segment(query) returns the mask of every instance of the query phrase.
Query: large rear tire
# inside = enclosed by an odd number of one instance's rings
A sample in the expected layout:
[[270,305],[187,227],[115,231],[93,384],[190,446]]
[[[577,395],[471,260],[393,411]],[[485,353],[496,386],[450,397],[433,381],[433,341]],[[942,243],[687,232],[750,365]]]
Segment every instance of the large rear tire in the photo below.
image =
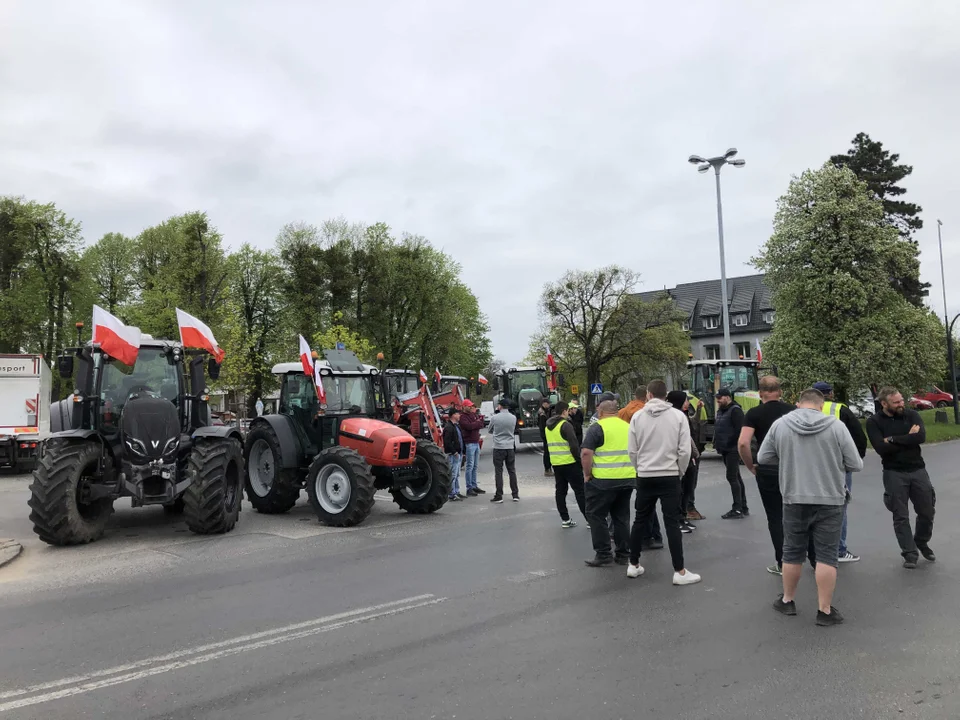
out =
[[279,441],[273,428],[265,424],[259,424],[247,434],[244,451],[246,468],[244,486],[248,500],[258,512],[268,514],[280,514],[289,511],[299,499],[301,485],[298,471],[294,469],[281,469],[280,464],[282,457]]
[[232,438],[197,439],[189,458],[187,475],[191,482],[183,496],[185,522],[191,531],[198,534],[220,534],[228,532],[236,525],[241,507],[242,495],[243,458],[240,443]]
[[[106,498],[85,502],[80,500],[85,484],[97,474],[102,446],[95,442],[78,443],[61,440],[50,440],[47,444],[42,458],[33,473],[33,481],[30,487],[31,496],[28,502],[31,509],[30,518],[41,541],[60,546],[89,543],[102,537],[113,508],[112,499]],[[109,474],[111,466],[108,456],[104,470]]]
[[350,527],[361,523],[370,513],[374,502],[375,482],[368,463],[355,451],[345,447],[336,446],[324,450],[315,457],[310,466],[306,482],[309,499],[318,518],[327,525],[338,527]]
[[414,466],[420,470],[422,485],[417,486],[409,485],[391,489],[392,496],[400,508],[410,513],[417,514],[433,513],[438,510],[446,503],[451,489],[452,479],[448,460],[442,450],[434,443],[420,440],[417,444]]

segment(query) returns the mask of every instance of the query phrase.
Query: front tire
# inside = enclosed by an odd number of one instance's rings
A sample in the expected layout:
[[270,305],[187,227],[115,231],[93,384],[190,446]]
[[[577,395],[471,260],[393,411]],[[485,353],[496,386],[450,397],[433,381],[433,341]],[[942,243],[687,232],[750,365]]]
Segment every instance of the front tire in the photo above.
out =
[[315,457],[310,466],[306,482],[309,499],[318,518],[327,525],[338,527],[350,527],[361,523],[370,513],[374,504],[375,482],[369,466],[357,451],[344,447],[336,446],[324,450]]
[[300,483],[297,470],[280,468],[282,457],[278,438],[273,428],[264,424],[259,424],[248,433],[244,449],[246,468],[244,486],[248,500],[258,512],[266,514],[282,514],[293,508],[300,496]]
[[936,407],[939,408],[945,408],[949,406],[949,402],[941,400],[936,403]]
[[228,532],[236,525],[241,510],[243,458],[240,443],[233,438],[211,439],[201,438],[196,441],[189,458],[187,475],[191,482],[183,495],[185,521],[191,531],[198,534],[220,534]]
[[[100,443],[88,442],[79,443],[60,440],[49,441],[42,458],[33,473],[33,481],[30,487],[31,496],[28,502],[31,509],[30,517],[37,535],[46,543],[61,546],[89,543],[102,537],[113,508],[112,499],[106,498],[82,503],[81,498],[86,483],[95,478],[99,468],[101,449]],[[107,458],[104,469],[105,474],[110,474],[112,466]]]
[[451,489],[452,477],[447,457],[437,445],[431,442],[418,441],[414,464],[421,474],[422,485],[416,486],[408,485],[391,489],[391,495],[400,508],[412,514],[424,514],[436,512],[446,503]]

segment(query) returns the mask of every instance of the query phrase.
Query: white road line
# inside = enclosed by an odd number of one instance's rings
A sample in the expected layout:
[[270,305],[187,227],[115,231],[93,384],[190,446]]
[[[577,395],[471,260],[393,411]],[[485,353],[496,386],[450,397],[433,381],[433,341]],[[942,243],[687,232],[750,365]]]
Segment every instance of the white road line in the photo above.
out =
[[[443,602],[447,598],[436,598],[430,593],[387,603],[349,611],[290,625],[178,651],[86,674],[0,693],[0,699],[21,698],[0,704],[0,712],[16,709],[123,683],[222,658],[250,649],[256,649],[301,638],[373,619],[392,615],[414,609]],[[33,697],[21,697],[56,688],[65,688]]]

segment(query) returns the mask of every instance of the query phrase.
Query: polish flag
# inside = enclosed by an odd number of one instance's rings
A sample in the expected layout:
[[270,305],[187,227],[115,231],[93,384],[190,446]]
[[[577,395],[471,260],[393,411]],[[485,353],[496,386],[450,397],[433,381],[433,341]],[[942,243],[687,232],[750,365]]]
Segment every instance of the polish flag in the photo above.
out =
[[182,345],[186,348],[193,348],[205,350],[214,356],[218,364],[223,362],[225,353],[217,343],[211,330],[205,323],[176,307],[177,317]]
[[758,363],[762,362],[762,353],[761,346],[760,342],[758,338],[755,339],[756,347],[756,358]]
[[435,368],[435,370],[434,377],[438,385],[440,384],[442,380],[442,376],[438,368]]
[[299,340],[300,358],[305,375],[312,378],[314,374],[314,365],[312,355],[312,351],[309,344],[303,336],[299,334]]
[[482,374],[478,374],[478,382],[482,385],[487,385],[488,381],[486,377]]
[[133,366],[137,358],[141,340],[141,332],[139,328],[124,325],[118,318],[94,304],[93,309],[93,335],[92,342],[100,345],[101,349],[108,355],[129,366]]
[[554,373],[558,370],[551,350],[548,343],[546,346],[546,362],[550,371],[550,372]]
[[425,384],[428,382],[428,378],[425,372],[421,369],[419,372],[419,378],[422,383]]

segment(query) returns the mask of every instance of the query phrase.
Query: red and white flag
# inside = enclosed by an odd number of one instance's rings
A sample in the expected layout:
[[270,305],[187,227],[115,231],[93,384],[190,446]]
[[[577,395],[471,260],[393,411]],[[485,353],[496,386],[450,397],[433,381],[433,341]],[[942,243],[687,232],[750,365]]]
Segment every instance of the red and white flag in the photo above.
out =
[[93,311],[93,343],[99,344],[103,352],[129,366],[133,366],[137,358],[141,340],[141,332],[139,328],[124,325],[118,318],[94,304]]
[[486,377],[482,374],[478,374],[478,382],[482,385],[487,385],[488,381]]
[[321,407],[325,407],[326,403],[326,398],[321,376],[319,372],[319,368],[313,358],[313,354],[309,344],[303,336],[299,335],[300,358],[304,373],[308,377],[314,378],[317,396]]
[[222,363],[225,353],[218,344],[210,328],[199,319],[176,307],[177,318],[182,345],[186,348],[193,348],[205,350],[213,355],[218,363]]
[[437,384],[439,385],[442,381],[442,377],[441,373],[438,368],[435,368],[434,378],[435,378]]
[[755,339],[756,347],[756,358],[758,363],[762,362],[762,353],[761,346],[759,338]]
[[425,372],[421,369],[419,372],[419,378],[422,383],[425,384],[428,382],[428,378]]
[[550,372],[556,372],[557,368],[552,352],[548,343],[547,342],[546,349],[546,362]]

